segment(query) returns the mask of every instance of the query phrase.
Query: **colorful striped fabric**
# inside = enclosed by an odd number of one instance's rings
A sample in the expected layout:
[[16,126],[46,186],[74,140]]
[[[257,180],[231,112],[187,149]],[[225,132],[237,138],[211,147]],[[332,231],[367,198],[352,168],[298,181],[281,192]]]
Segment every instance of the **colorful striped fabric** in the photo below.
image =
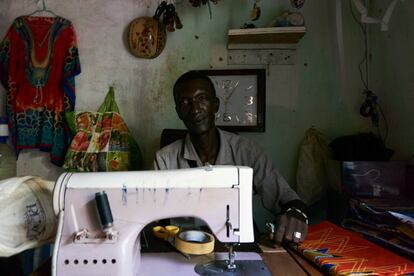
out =
[[366,240],[359,235],[344,229],[328,221],[324,221],[318,224],[310,226],[308,235],[306,240],[296,249],[306,258],[321,268],[324,273],[331,275],[407,275],[414,275],[414,262],[404,258]]

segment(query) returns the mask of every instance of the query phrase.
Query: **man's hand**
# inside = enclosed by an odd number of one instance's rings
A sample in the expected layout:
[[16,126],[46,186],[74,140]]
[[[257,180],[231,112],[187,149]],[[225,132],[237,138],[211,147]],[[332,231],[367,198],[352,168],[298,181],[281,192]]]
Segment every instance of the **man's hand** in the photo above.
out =
[[273,240],[276,244],[280,244],[283,242],[292,242],[299,243],[304,241],[306,237],[308,231],[308,227],[307,223],[308,223],[306,215],[301,211],[295,208],[289,208],[285,213],[281,215],[277,229],[273,236]]

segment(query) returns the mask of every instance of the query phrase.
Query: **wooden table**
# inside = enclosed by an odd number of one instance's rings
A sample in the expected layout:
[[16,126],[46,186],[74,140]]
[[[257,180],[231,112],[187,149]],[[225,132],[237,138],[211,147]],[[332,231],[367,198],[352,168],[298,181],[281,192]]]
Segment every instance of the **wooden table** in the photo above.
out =
[[262,254],[263,261],[267,266],[271,273],[276,276],[278,275],[291,276],[304,276],[308,275],[296,262],[289,254],[290,253],[286,252],[280,252],[266,253]]
[[303,276],[310,275],[321,276],[324,275],[320,272],[311,264],[301,256],[296,253],[290,249],[281,247],[276,248],[259,245],[263,252],[261,255],[265,264],[266,264],[272,275],[295,276]]

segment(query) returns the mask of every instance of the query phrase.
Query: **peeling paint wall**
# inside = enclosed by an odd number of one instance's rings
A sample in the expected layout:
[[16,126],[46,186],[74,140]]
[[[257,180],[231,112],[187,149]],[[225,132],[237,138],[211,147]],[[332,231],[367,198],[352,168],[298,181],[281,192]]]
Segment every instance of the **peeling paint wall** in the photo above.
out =
[[[393,159],[400,160],[405,160],[413,156],[414,152],[414,116],[412,115],[414,103],[414,68],[413,64],[414,58],[414,23],[412,19],[412,15],[414,11],[414,1],[399,1],[395,8],[389,23],[389,30],[385,32],[380,31],[379,26],[371,26],[370,31],[371,41],[370,46],[371,58],[370,70],[371,76],[370,87],[378,96],[389,126],[389,133],[387,141],[387,145],[395,151]],[[382,17],[389,3],[390,2],[374,1],[372,7],[372,12],[374,16]],[[383,134],[385,132],[385,125],[383,120],[380,121]]]
[[[151,60],[138,59],[128,52],[125,40],[128,23],[138,16],[152,16],[156,8],[157,1],[115,0],[84,0],[80,1],[46,0],[48,8],[73,22],[77,31],[82,73],[77,79],[77,97],[76,110],[96,110],[103,100],[109,86],[115,84],[117,101],[121,112],[133,135],[141,146],[146,168],[150,168],[154,154],[158,148],[160,135],[163,128],[179,128],[183,127],[175,113],[171,91],[175,80],[187,70],[196,69],[252,68],[253,66],[227,66],[227,29],[238,28],[248,21],[249,13],[254,1],[248,0],[221,0],[217,6],[212,6],[213,17],[210,21],[207,7],[194,8],[185,0],[178,1],[177,9],[185,28],[168,34],[166,49],[158,58]],[[344,28],[347,80],[341,84],[339,80],[335,22],[335,0],[307,1],[301,12],[305,15],[307,33],[299,43],[298,62],[292,66],[269,66],[267,75],[266,110],[266,132],[242,134],[256,140],[265,148],[276,165],[289,182],[294,184],[298,151],[305,132],[309,127],[314,126],[331,137],[354,133],[368,128],[368,124],[358,116],[358,110],[362,99],[358,73],[355,69],[361,54],[362,37],[357,36],[358,28],[351,20],[348,7],[344,5]],[[47,154],[35,150],[23,151],[18,160],[18,175],[36,174],[52,181],[63,171],[49,163]],[[30,13],[39,7],[36,0],[1,0],[0,5],[0,37],[3,37],[15,17]],[[262,17],[254,24],[263,28],[284,9],[291,9],[290,1],[262,0],[260,4],[262,8]]]

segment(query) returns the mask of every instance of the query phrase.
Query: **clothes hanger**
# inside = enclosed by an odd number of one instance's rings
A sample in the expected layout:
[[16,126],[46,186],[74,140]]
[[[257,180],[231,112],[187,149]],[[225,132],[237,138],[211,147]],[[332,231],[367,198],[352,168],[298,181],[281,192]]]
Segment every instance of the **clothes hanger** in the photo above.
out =
[[46,8],[45,0],[42,0],[42,9],[35,10],[35,11],[28,15],[28,16],[32,16],[36,14],[37,13],[45,12],[50,14],[51,15],[55,16],[53,17],[58,17],[58,15],[57,15],[52,11]]

